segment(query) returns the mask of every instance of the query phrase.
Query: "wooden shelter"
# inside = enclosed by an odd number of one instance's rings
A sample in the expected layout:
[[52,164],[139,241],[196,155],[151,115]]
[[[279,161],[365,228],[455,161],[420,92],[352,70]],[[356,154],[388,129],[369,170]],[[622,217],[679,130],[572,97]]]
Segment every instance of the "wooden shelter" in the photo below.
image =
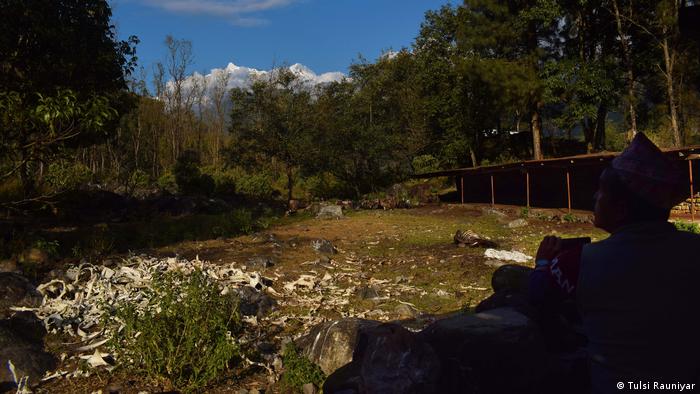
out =
[[[592,210],[594,203],[593,197],[598,185],[598,180],[603,170],[619,152],[590,154],[549,159],[525,161],[500,165],[454,169],[415,175],[414,178],[454,177],[457,188],[458,201],[462,203],[482,203],[515,205],[531,207]],[[689,197],[693,194],[698,185],[693,185],[694,180],[700,179],[700,170],[693,162],[700,157],[700,145],[678,149],[663,150],[672,159],[686,161]],[[694,214],[694,207],[691,207],[691,214]]]

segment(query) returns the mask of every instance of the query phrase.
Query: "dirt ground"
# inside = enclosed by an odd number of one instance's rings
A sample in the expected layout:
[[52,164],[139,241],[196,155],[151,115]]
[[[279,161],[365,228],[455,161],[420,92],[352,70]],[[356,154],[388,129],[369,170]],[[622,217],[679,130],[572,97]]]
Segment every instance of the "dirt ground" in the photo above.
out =
[[[272,287],[279,293],[279,305],[269,318],[286,320],[284,333],[277,333],[277,337],[297,337],[318,321],[352,316],[380,320],[395,320],[403,317],[397,307],[402,304],[410,306],[416,313],[417,326],[453,311],[472,308],[492,293],[490,281],[493,273],[500,264],[509,263],[485,258],[483,248],[460,248],[452,242],[456,230],[471,230],[496,242],[500,250],[519,251],[533,257],[539,241],[545,235],[553,234],[565,237],[591,236],[594,240],[603,238],[605,234],[591,226],[589,212],[576,212],[573,216],[554,210],[525,210],[513,207],[497,207],[493,209],[487,205],[440,204],[411,209],[350,211],[341,219],[318,219],[304,214],[283,219],[275,226],[256,234],[234,238],[182,243],[150,251],[156,255],[169,256],[177,255],[190,259],[197,257],[217,264],[246,265],[252,257],[270,257],[275,265],[258,271],[273,281]],[[124,375],[101,373],[88,378],[55,381],[44,387],[49,392],[90,392],[100,389],[106,394],[109,385],[119,384],[120,392],[166,391],[168,386],[137,387],[140,381]],[[242,380],[226,377],[211,390],[217,392],[235,392],[234,388],[265,388],[266,384],[262,376],[252,376]],[[331,241],[338,251],[326,260],[312,246],[312,242],[319,239]],[[298,280],[304,274],[317,284],[310,289],[284,290],[285,285]],[[507,223],[520,218],[526,219],[527,225],[511,229]]]

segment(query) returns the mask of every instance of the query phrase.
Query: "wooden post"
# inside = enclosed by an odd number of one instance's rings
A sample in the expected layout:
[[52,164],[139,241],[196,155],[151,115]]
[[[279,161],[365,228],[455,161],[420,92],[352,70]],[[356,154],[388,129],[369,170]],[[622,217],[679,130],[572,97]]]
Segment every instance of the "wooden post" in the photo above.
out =
[[465,200],[464,199],[464,175],[460,176],[460,182],[461,200],[461,204],[464,204]]
[[570,174],[568,170],[567,170],[566,174],[567,188],[567,193],[568,209],[568,213],[571,214],[571,202],[570,183]]
[[530,207],[530,183],[529,172],[526,172],[526,205],[529,210]]
[[495,204],[494,187],[494,180],[493,173],[490,177],[491,181],[491,206],[493,207]]
[[694,203],[694,195],[693,178],[692,159],[688,160],[689,173],[690,195],[691,202],[690,207],[691,219],[694,223],[695,210]]

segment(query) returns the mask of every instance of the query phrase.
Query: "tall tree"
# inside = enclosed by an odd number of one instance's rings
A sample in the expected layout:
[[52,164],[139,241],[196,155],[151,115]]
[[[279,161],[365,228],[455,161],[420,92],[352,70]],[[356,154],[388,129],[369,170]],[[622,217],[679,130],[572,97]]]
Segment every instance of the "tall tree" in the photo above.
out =
[[118,113],[124,113],[131,107],[132,101],[127,91],[126,77],[133,69],[135,62],[135,46],[138,40],[133,36],[125,41],[117,40],[114,28],[110,23],[111,10],[106,0],[5,0],[0,3],[0,15],[4,16],[0,29],[0,105],[4,108],[0,159],[6,167],[0,177],[19,175],[27,197],[33,193],[36,166],[49,160],[58,153],[76,146],[93,144],[106,138],[107,132],[115,127]]
[[255,81],[249,90],[237,88],[232,91],[231,131],[234,138],[233,147],[242,161],[259,161],[275,160],[283,165],[286,178],[287,202],[293,199],[293,190],[296,173],[307,161],[311,147],[311,139],[310,108],[311,96],[302,79],[287,68],[276,68],[264,77]]

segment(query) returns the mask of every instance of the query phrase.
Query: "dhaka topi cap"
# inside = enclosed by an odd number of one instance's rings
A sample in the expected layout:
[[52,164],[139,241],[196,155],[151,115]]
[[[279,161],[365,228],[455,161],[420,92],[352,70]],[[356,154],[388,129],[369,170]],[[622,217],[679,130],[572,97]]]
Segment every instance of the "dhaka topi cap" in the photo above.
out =
[[672,208],[687,198],[684,185],[684,174],[679,162],[673,160],[662,152],[662,151],[641,132],[636,134],[627,148],[612,161],[612,167],[620,177],[623,183],[635,194],[655,206],[666,209]]

